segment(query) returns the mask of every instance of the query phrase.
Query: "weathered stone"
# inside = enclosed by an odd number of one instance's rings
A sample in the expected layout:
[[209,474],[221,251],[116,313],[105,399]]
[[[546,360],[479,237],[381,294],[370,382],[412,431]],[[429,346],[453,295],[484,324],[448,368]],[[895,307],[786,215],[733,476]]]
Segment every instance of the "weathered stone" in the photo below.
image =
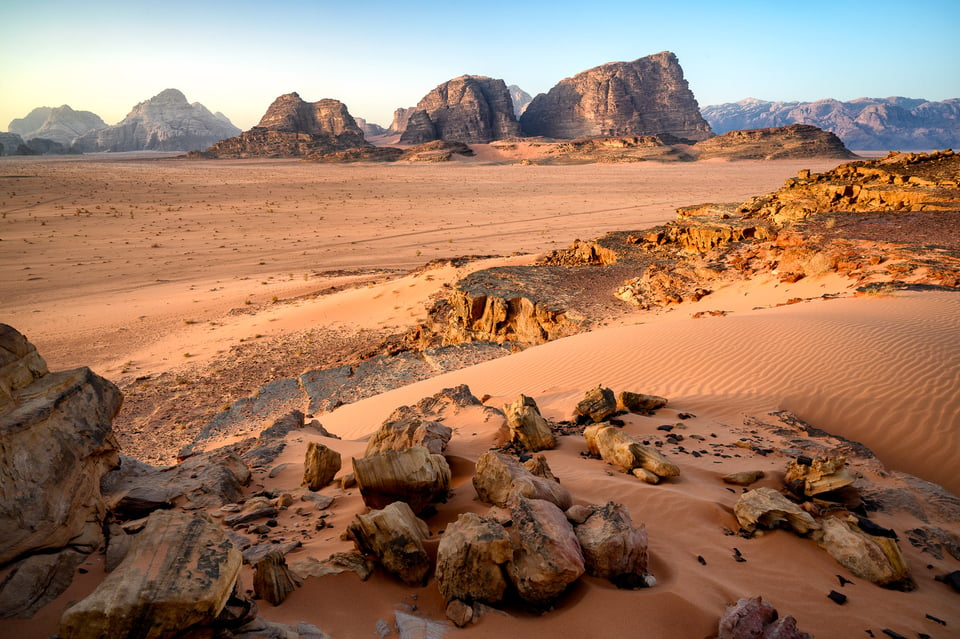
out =
[[503,409],[511,435],[511,441],[515,441],[529,451],[537,451],[551,449],[556,446],[556,441],[546,421],[541,415],[534,399],[521,394],[515,402],[504,405]]
[[157,511],[151,515],[144,530],[138,534],[126,558],[90,595],[65,611],[60,621],[60,636],[64,639],[134,636],[148,638],[173,636],[193,626],[210,622],[218,616],[233,590],[242,562],[241,554],[229,541],[220,526],[203,517],[175,511]]
[[478,601],[494,605],[502,600],[508,584],[503,566],[514,556],[510,537],[502,525],[496,521],[473,513],[459,514],[457,521],[448,526],[438,546],[436,577],[441,594],[447,602],[458,600],[468,603]]
[[416,513],[420,513],[432,503],[444,500],[449,489],[451,473],[448,463],[442,455],[431,454],[426,448],[418,446],[398,451],[392,450],[353,460],[354,471],[359,489],[366,505],[372,508],[381,508],[395,501],[405,501]]
[[301,501],[307,501],[315,504],[317,510],[324,510],[330,507],[334,503],[335,499],[334,497],[328,495],[309,493],[305,493],[300,497]]
[[244,503],[239,512],[225,517],[224,516],[223,523],[229,526],[236,526],[258,520],[275,517],[279,512],[273,501],[265,497],[254,497]]
[[361,581],[366,581],[374,571],[375,564],[364,556],[355,552],[348,552],[344,553],[335,553],[323,560],[310,557],[290,562],[289,566],[291,571],[301,579],[322,577],[347,572],[353,572],[357,574]]
[[474,617],[474,612],[473,607],[458,599],[450,600],[445,610],[446,617],[458,627],[464,627],[470,623]]
[[382,567],[408,585],[421,585],[429,572],[431,563],[422,542],[430,535],[426,523],[417,518],[410,506],[397,500],[380,510],[374,510],[366,514],[358,514],[347,528],[347,534],[353,539],[359,551],[375,556]]
[[813,536],[819,546],[825,550],[835,559],[854,574],[881,586],[903,590],[912,590],[915,586],[909,574],[909,570],[895,538],[871,535],[863,531],[852,517],[828,516],[821,521],[821,529]]
[[643,528],[634,528],[630,514],[624,505],[612,501],[603,506],[590,506],[591,514],[580,523],[574,524],[574,529],[582,550],[587,573],[593,576],[607,579],[621,587],[639,587],[645,585],[643,577],[647,570],[647,531]]
[[518,497],[510,510],[513,525],[508,529],[515,551],[507,566],[508,575],[521,599],[534,605],[548,605],[585,572],[584,558],[574,529],[562,511],[553,503],[543,500]]
[[292,540],[287,542],[271,541],[255,545],[242,549],[242,553],[244,562],[250,565],[254,566],[269,554],[279,553],[282,557],[303,546],[300,540]]
[[653,485],[659,484],[662,480],[660,476],[644,468],[633,468],[630,472],[640,480]]
[[698,159],[705,159],[721,157],[732,159],[778,159],[828,157],[846,159],[858,157],[848,149],[835,133],[807,124],[792,124],[788,126],[745,130],[734,130],[712,138],[699,141],[694,148],[699,152]]
[[515,496],[549,501],[565,511],[572,503],[572,498],[569,492],[556,481],[533,474],[513,457],[494,451],[488,451],[478,458],[473,479],[473,484],[481,501],[506,508]]
[[255,595],[269,602],[275,606],[280,605],[286,598],[299,585],[294,578],[287,566],[282,552],[276,551],[266,555],[254,564],[253,586]]
[[304,468],[304,474],[302,484],[312,491],[317,491],[329,485],[341,467],[341,455],[336,451],[316,442],[309,442],[305,457]]
[[593,68],[561,81],[547,93],[536,96],[519,119],[524,135],[558,138],[574,138],[583,136],[666,135],[689,140],[701,140],[712,136],[712,131],[700,114],[697,103],[687,84],[675,55],[669,52],[663,52],[630,62],[614,62]]
[[3,375],[0,379],[0,565],[32,552],[62,548],[84,539],[84,545],[99,545],[101,524],[106,508],[100,493],[100,478],[118,462],[117,445],[110,423],[120,407],[121,396],[116,386],[85,368],[70,371],[44,374],[45,366],[33,348],[12,328],[4,326],[0,330],[0,365]]
[[668,399],[659,396],[632,392],[628,391],[622,391],[617,398],[617,405],[618,409],[637,413],[648,413],[654,411],[667,405]]
[[786,524],[798,534],[805,535],[813,530],[817,530],[821,527],[811,516],[797,505],[789,501],[779,492],[771,488],[757,488],[744,493],[739,498],[734,507],[734,512],[741,527],[748,532],[752,532],[759,528],[769,529],[778,527],[782,524]]
[[733,473],[726,475],[722,478],[725,483],[742,486],[749,486],[765,476],[764,470],[753,470],[751,471],[742,471]]
[[559,483],[559,479],[554,475],[547,462],[546,456],[542,454],[538,454],[532,456],[521,464],[535,476]]
[[762,601],[761,597],[742,598],[734,605],[727,607],[719,622],[717,639],[811,639],[807,633],[800,632],[797,628],[795,619],[789,615],[780,619],[776,609],[768,603]]
[[3,568],[0,572],[0,619],[12,617],[30,618],[45,605],[52,601],[68,588],[78,567],[88,555],[68,548],[58,552],[30,555]]
[[595,423],[602,422],[617,413],[617,400],[612,390],[601,386],[598,386],[586,392],[583,400],[578,403],[574,410],[574,416],[578,418],[586,418]]
[[59,107],[39,107],[34,109],[25,117],[12,120],[9,124],[8,132],[20,135],[24,140],[31,140],[39,138],[55,142],[68,149],[77,137],[94,130],[105,128],[108,126],[97,114],[87,111],[76,111],[66,104]]
[[642,445],[629,435],[621,430],[606,424],[596,424],[586,428],[583,433],[589,451],[594,454],[628,472],[636,468],[643,468],[661,477],[674,477],[680,474],[679,468],[653,447]]
[[400,450],[414,446],[421,446],[427,449],[431,454],[442,454],[446,447],[452,435],[452,429],[439,422],[413,417],[394,421],[386,421],[368,442],[364,457],[388,450]]
[[857,478],[846,466],[846,457],[839,456],[835,457],[814,459],[808,463],[801,464],[796,459],[789,464],[784,479],[785,484],[797,497],[813,497],[845,487],[853,484]]

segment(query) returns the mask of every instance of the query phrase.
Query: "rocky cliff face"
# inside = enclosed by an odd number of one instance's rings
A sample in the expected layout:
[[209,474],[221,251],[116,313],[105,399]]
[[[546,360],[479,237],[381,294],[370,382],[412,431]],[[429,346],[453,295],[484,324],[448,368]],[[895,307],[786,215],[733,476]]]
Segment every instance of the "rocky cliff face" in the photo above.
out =
[[203,149],[221,140],[238,134],[241,130],[213,114],[199,103],[189,104],[182,93],[175,89],[167,89],[156,96],[135,106],[122,122],[108,128],[89,132],[76,140],[73,147],[83,152],[110,151],[114,152],[147,150],[166,151],[187,151]]
[[508,87],[514,106],[514,113],[517,118],[520,117],[529,105],[533,98],[526,92],[517,85],[509,85]]
[[402,108],[402,107],[395,110],[393,120],[387,131],[389,133],[394,134],[403,133],[406,128],[408,120],[412,112],[416,110],[416,107]]
[[710,127],[700,114],[699,107],[688,85],[675,55],[669,52],[663,52],[630,62],[609,63],[583,72],[563,80],[547,93],[536,96],[519,120],[524,135],[569,139],[578,137],[670,134],[678,138],[697,141],[713,136]]
[[343,103],[332,99],[324,99],[317,102],[305,102],[296,92],[279,96],[270,106],[258,125],[250,130],[239,135],[216,143],[207,150],[207,155],[224,158],[245,157],[303,157],[368,146],[362,131]]
[[437,140],[471,143],[482,143],[518,136],[520,131],[515,115],[512,98],[503,80],[477,76],[464,75],[439,85],[422,99],[413,111],[405,115],[408,121],[401,137],[402,143],[417,144]]
[[355,117],[355,121],[357,125],[362,131],[365,137],[370,137],[382,135],[387,133],[387,129],[385,129],[381,126],[375,123],[369,122],[363,118]]
[[33,154],[31,150],[25,143],[20,135],[13,133],[0,133],[0,156],[19,155],[26,155]]
[[752,99],[746,99],[739,102],[708,106],[703,109],[703,114],[717,133],[722,133],[730,130],[782,126],[795,123],[810,124],[839,135],[848,148],[867,150],[952,148],[960,145],[960,98],[937,102],[899,97],[882,99],[861,98],[847,102],[828,99],[811,102],[774,102]]
[[103,129],[109,126],[97,115],[88,111],[76,111],[66,104],[56,108],[46,107],[39,107],[31,111],[26,117],[10,121],[9,132],[18,134],[25,140],[29,141],[35,138],[40,138],[61,144],[68,149],[76,139],[92,131]]
[[829,157],[847,159],[858,157],[845,147],[842,141],[834,134],[810,125],[795,124],[784,127],[730,131],[721,135],[699,142],[695,146],[700,159],[719,157],[734,159],[774,159],[820,157]]

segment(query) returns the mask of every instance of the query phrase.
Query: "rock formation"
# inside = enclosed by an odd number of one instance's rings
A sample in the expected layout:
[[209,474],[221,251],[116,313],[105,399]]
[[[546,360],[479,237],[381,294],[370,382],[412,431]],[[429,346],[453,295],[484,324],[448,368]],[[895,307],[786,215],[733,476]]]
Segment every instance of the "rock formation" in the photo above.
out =
[[680,474],[679,468],[653,447],[643,445],[628,434],[606,423],[600,423],[586,428],[583,433],[589,452],[629,472],[642,468],[659,478],[674,477]]
[[789,526],[794,532],[803,535],[820,528],[820,524],[815,521],[812,516],[797,505],[789,501],[779,492],[771,488],[764,487],[745,492],[739,498],[734,508],[734,513],[741,527],[748,532],[753,532],[759,528],[770,529],[779,527],[783,525]]
[[361,552],[375,556],[382,567],[408,585],[422,585],[430,570],[431,562],[423,544],[429,535],[429,530],[425,522],[417,518],[409,506],[403,502],[395,502],[380,510],[374,510],[366,514],[358,514],[347,528],[347,532]]
[[494,451],[488,451],[480,456],[476,463],[475,473],[472,481],[480,501],[490,504],[505,507],[518,497],[548,501],[566,511],[572,504],[572,496],[557,480],[533,472],[511,456]]
[[25,117],[11,121],[8,128],[9,132],[18,134],[25,140],[29,141],[35,138],[40,138],[59,143],[65,149],[69,149],[75,140],[90,132],[107,128],[107,124],[97,115],[88,111],[76,111],[66,104],[56,108],[46,107],[39,107],[34,109]]
[[547,93],[536,96],[519,119],[524,135],[566,139],[587,136],[657,135],[668,134],[686,140],[704,140],[712,135],[709,125],[701,116],[697,103],[685,80],[676,56],[669,52],[663,52],[630,62],[609,63],[583,72],[561,81]]
[[456,599],[468,603],[479,602],[492,605],[501,602],[509,584],[503,567],[513,556],[513,547],[507,530],[496,520],[473,513],[462,513],[455,522],[448,526],[438,546],[436,576],[441,595],[449,602]]
[[304,463],[304,474],[302,484],[312,491],[318,491],[329,484],[341,467],[341,455],[337,452],[318,442],[309,442]]
[[709,139],[698,142],[695,146],[699,159],[704,159],[720,157],[732,159],[777,159],[826,157],[848,159],[858,157],[845,147],[842,141],[834,134],[811,125],[793,124],[785,127],[731,131]]
[[391,503],[398,501],[406,502],[417,513],[421,513],[432,503],[446,499],[451,477],[450,467],[442,455],[432,454],[423,446],[415,446],[401,450],[389,450],[353,460],[354,472],[359,489],[366,505],[372,508],[382,508]]
[[810,635],[798,630],[796,620],[791,616],[781,617],[775,608],[760,597],[740,599],[736,604],[727,607],[718,624],[717,639],[810,639]]
[[845,102],[829,99],[812,102],[772,102],[749,98],[739,102],[707,106],[702,109],[703,116],[718,134],[732,130],[787,126],[791,124],[809,124],[834,133],[852,150],[924,150],[942,148],[957,148],[960,144],[960,129],[956,126],[960,116],[960,99],[952,99],[939,102],[900,97],[890,97],[885,99],[863,98]]
[[634,588],[648,585],[644,578],[647,572],[648,553],[647,548],[648,538],[645,528],[635,528],[628,510],[622,504],[611,501],[603,506],[577,506],[567,511],[567,518],[571,519],[584,556],[586,570],[589,575],[609,580],[621,587]]
[[213,144],[204,154],[209,157],[230,158],[261,157],[298,157],[319,156],[331,152],[368,146],[362,131],[343,103],[332,99],[325,99],[312,103],[304,101],[296,92],[279,96],[270,106],[257,126],[237,136]]
[[136,105],[120,123],[106,128],[90,131],[76,139],[74,147],[83,152],[108,151],[185,151],[202,150],[219,141],[238,134],[240,130],[221,116],[216,116],[199,103],[188,103],[183,93],[175,89],[167,89],[152,98]]
[[618,404],[613,390],[598,385],[585,393],[584,398],[577,405],[574,410],[574,417],[579,421],[583,421],[587,423],[600,423],[612,416],[618,411]]
[[504,411],[507,421],[507,426],[511,434],[511,440],[531,452],[550,449],[556,447],[556,441],[546,421],[541,415],[534,399],[521,394],[515,402],[504,405]]
[[33,151],[28,147],[21,136],[17,134],[0,132],[0,155],[6,156],[15,155],[32,155]]
[[400,450],[414,446],[421,446],[427,449],[431,454],[442,454],[446,447],[452,435],[452,429],[439,422],[412,417],[392,421],[388,420],[381,427],[368,441],[364,456],[370,455],[388,450]]
[[376,123],[368,122],[364,118],[356,117],[354,119],[357,125],[361,130],[366,138],[382,135],[388,132],[386,129]]
[[437,139],[468,143],[483,143],[516,136],[521,132],[514,113],[513,102],[505,84],[502,80],[478,76],[464,75],[439,85],[424,97],[411,112],[402,114],[407,120],[400,141],[407,144],[419,144]]

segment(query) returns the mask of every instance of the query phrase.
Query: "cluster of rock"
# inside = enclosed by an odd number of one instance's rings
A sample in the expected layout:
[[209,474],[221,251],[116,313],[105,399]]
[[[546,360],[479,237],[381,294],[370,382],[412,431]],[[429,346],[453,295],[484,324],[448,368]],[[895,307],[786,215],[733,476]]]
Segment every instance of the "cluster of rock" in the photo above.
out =
[[663,52],[630,62],[619,62],[602,65],[563,80],[546,93],[536,96],[519,119],[523,135],[556,138],[574,138],[586,136],[638,136],[668,134],[680,139],[695,141],[711,137],[713,133],[701,114],[675,55],[669,52]]
[[766,160],[815,157],[851,159],[856,157],[835,134],[808,124],[793,124],[788,126],[780,127],[731,131],[699,142],[694,146],[700,160],[720,157],[731,159],[762,159]]
[[773,102],[748,98],[739,102],[707,106],[702,109],[703,116],[717,133],[735,130],[786,126],[792,124],[809,124],[834,133],[850,148],[860,150],[925,150],[960,146],[960,136],[956,124],[960,114],[960,99],[951,99],[940,102],[900,97],[892,97],[883,99],[862,98],[845,102],[829,99],[812,102]]
[[802,456],[791,462],[786,471],[784,482],[792,500],[773,488],[757,488],[743,493],[733,509],[743,532],[751,535],[761,530],[785,527],[802,536],[808,536],[853,574],[881,586],[902,590],[913,590],[915,585],[898,544],[896,533],[872,522],[863,515],[854,513],[850,509],[862,509],[862,503],[853,485],[857,477],[846,469],[845,457],[813,458]]

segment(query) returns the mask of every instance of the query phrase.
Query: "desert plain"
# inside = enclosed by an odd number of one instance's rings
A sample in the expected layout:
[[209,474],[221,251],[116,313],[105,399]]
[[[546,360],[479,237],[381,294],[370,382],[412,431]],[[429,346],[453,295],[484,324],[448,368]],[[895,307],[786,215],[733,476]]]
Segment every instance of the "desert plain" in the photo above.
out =
[[[727,603],[758,594],[816,637],[878,637],[888,628],[907,636],[955,637],[960,624],[956,593],[933,577],[958,569],[958,559],[910,544],[905,531],[919,528],[934,515],[957,540],[960,529],[956,467],[960,421],[960,296],[951,291],[900,290],[855,296],[856,282],[835,273],[788,283],[771,276],[737,282],[695,301],[647,312],[627,307],[592,321],[592,330],[405,385],[311,416],[341,440],[324,441],[346,458],[362,456],[367,440],[394,409],[463,383],[494,408],[528,394],[551,422],[567,421],[586,390],[601,386],[664,396],[670,404],[651,415],[626,415],[624,429],[638,437],[659,440],[682,470],[680,477],[654,486],[581,454],[586,450],[580,435],[560,436],[558,448],[544,452],[552,470],[580,505],[622,501],[648,534],[652,588],[624,591],[598,578],[582,577],[549,611],[534,613],[515,606],[485,614],[467,628],[446,627],[447,636],[709,637]],[[477,157],[442,164],[332,165],[286,160],[199,161],[153,155],[0,159],[0,320],[24,333],[54,370],[86,366],[119,385],[127,400],[113,424],[124,452],[155,464],[172,464],[181,448],[214,416],[274,380],[361,359],[390,337],[416,327],[439,292],[474,269],[531,263],[547,252],[612,231],[641,230],[674,219],[678,207],[709,202],[739,202],[776,189],[800,170],[825,171],[840,160],[653,162],[559,166],[526,165],[480,144]],[[917,587],[910,593],[884,589],[851,575],[815,544],[781,529],[748,540],[734,536],[736,491],[719,479],[728,472],[764,470],[759,486],[779,487],[792,454],[788,431],[795,418],[824,431],[825,450],[859,441],[877,454],[848,460],[878,490],[903,486],[903,472],[946,487],[912,508],[879,511],[875,521],[895,531]],[[433,582],[411,588],[379,572],[363,583],[353,573],[305,579],[280,607],[260,602],[261,617],[284,623],[310,622],[334,637],[372,637],[399,612],[443,622],[445,604]],[[474,462],[496,442],[498,425],[467,409],[444,417],[451,429],[452,496],[428,520],[433,544],[461,512],[485,512],[470,483]],[[324,488],[336,501],[318,529],[315,514],[283,511],[274,535],[303,542],[287,562],[353,549],[340,535],[355,515],[367,510],[356,489]],[[16,636],[51,636],[64,609],[94,589],[103,575],[103,558],[94,553],[70,588],[32,620],[0,622]],[[292,434],[274,472],[255,475],[253,488],[300,492],[304,448],[316,436],[308,429]],[[683,451],[663,440],[661,425],[671,425],[687,439]],[[270,426],[270,419],[252,420],[236,438]],[[839,607],[826,594],[841,588],[849,600]]]

